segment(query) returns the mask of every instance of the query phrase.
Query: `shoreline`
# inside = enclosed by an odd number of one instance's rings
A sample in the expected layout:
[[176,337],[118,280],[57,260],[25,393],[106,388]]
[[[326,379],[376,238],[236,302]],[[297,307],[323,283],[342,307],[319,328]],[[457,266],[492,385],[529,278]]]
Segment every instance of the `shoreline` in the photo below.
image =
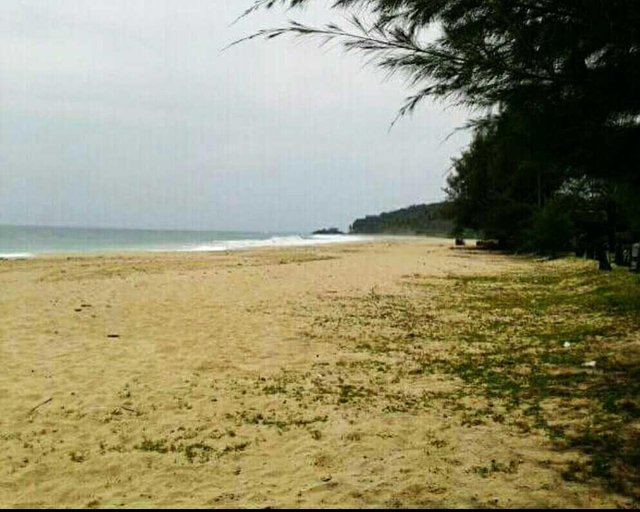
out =
[[[407,242],[428,240],[453,242],[453,238],[431,236],[411,235],[356,235],[346,234],[337,236],[331,235],[312,235],[317,238],[302,238],[282,243],[274,242],[270,239],[248,240],[236,240],[214,241],[210,247],[205,246],[186,248],[118,248],[112,249],[64,250],[33,252],[0,253],[0,261],[15,261],[53,259],[69,257],[79,258],[84,257],[90,258],[97,257],[120,257],[149,255],[196,254],[226,254],[247,252],[252,251],[290,249],[295,250],[327,246],[339,246],[357,244],[367,244],[382,242]],[[228,247],[221,246],[228,243],[232,244]],[[220,247],[215,247],[216,243],[220,243]]]

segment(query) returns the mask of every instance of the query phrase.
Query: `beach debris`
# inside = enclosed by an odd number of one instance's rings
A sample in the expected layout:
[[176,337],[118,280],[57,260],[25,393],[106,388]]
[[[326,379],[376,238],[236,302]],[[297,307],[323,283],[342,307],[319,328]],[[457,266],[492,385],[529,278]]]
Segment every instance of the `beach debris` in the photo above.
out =
[[330,475],[326,475],[321,478],[321,480],[324,482],[328,482],[332,480],[332,476]]
[[595,368],[596,366],[596,361],[591,361],[583,363],[582,367]]
[[565,341],[563,345],[565,349],[566,348],[567,349],[571,347],[571,343],[567,341]]
[[489,250],[495,250],[499,248],[499,241],[495,239],[491,239],[489,240],[480,240],[476,241],[476,249]]
[[37,405],[30,410],[29,415],[33,414],[33,412],[34,412],[41,407],[51,402],[54,399],[51,397]]
[[73,451],[69,453],[70,460],[76,463],[81,463],[85,462],[87,456],[83,453],[78,451]]
[[108,333],[107,338],[111,339],[115,339],[120,338],[120,335],[118,334],[109,334]]

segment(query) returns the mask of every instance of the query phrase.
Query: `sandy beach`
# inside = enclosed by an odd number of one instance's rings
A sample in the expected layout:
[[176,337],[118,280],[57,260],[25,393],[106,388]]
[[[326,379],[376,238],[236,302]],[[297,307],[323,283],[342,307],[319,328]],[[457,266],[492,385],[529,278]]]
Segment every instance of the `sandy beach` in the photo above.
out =
[[[586,456],[576,448],[559,449],[542,428],[522,427],[529,417],[481,394],[469,395],[462,378],[428,363],[451,352],[477,327],[481,335],[484,323],[459,307],[458,286],[474,276],[501,276],[535,271],[537,263],[529,259],[453,249],[451,240],[400,239],[359,244],[221,253],[61,256],[0,262],[0,458],[0,506],[7,507],[603,507],[628,505],[630,499],[592,480],[566,479],[566,467]],[[638,337],[622,331],[619,337],[637,350]],[[543,319],[561,332],[562,318],[551,315]],[[547,262],[552,270],[579,263]]]

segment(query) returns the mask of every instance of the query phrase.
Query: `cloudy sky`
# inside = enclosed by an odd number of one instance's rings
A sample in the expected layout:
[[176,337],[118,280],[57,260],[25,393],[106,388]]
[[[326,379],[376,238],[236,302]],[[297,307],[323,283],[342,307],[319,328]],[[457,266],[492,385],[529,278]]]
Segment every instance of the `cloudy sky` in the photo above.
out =
[[281,25],[289,18],[316,23],[341,18],[341,14],[318,8],[256,14],[230,25],[253,0],[3,0],[0,12],[0,224],[282,231],[305,231],[326,226],[346,227],[355,217],[442,198],[445,176],[451,160],[469,140],[462,131],[445,140],[466,118],[464,113],[439,104],[427,104],[389,131],[390,124],[408,91],[399,79],[385,80],[380,71],[365,65],[363,58],[305,41],[286,39],[271,42],[253,41],[222,51],[227,44],[260,28]]

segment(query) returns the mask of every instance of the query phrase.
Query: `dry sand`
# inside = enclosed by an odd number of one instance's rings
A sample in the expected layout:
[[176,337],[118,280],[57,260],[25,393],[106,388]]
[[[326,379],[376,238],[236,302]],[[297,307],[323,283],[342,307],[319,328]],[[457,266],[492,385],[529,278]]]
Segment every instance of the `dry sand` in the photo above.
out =
[[[550,507],[615,506],[620,498],[561,478],[559,468],[571,454],[556,452],[543,434],[524,434],[502,424],[468,425],[446,407],[394,408],[390,397],[445,393],[459,384],[455,380],[435,374],[406,380],[384,373],[385,361],[357,350],[358,334],[340,338],[321,318],[342,315],[340,298],[391,294],[412,295],[403,279],[414,274],[437,283],[450,274],[499,273],[528,263],[503,256],[454,252],[448,240],[406,239],[353,245],[216,254],[144,254],[38,258],[31,261],[0,261],[0,505],[4,507],[248,507],[503,506]],[[490,479],[476,471],[493,461],[508,464],[512,471],[496,472]],[[380,397],[364,395],[365,385],[380,390]]]

